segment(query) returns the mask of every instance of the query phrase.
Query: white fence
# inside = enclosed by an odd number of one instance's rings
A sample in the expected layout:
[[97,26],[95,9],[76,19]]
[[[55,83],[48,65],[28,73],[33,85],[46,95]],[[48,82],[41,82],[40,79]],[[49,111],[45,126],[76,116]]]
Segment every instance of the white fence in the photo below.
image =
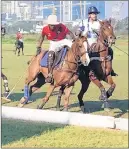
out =
[[88,114],[85,114],[73,112],[62,112],[58,111],[46,110],[32,109],[22,108],[12,107],[2,106],[2,118],[7,118],[23,120],[32,121],[37,121],[53,123],[57,123],[64,124],[81,126],[90,127],[108,128],[115,129],[128,130],[128,121],[129,120],[120,118],[116,118],[109,116],[104,116]]

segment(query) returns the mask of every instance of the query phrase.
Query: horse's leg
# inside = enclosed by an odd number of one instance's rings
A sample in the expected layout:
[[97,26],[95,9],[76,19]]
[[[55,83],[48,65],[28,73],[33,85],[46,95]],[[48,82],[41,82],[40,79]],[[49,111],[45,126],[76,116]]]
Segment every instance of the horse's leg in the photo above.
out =
[[90,82],[89,77],[88,79],[86,75],[85,77],[87,78],[85,79],[80,77],[79,79],[81,83],[81,89],[78,95],[79,104],[82,112],[85,113],[85,105],[84,107],[83,97],[88,88],[91,81]]
[[24,48],[24,47],[23,42],[21,47],[22,49],[22,55],[24,55],[24,50],[23,52]]
[[107,77],[105,81],[110,85],[111,85],[109,89],[108,89],[106,93],[108,98],[113,95],[111,94],[114,92],[116,85],[113,80],[111,75],[110,75],[108,76]]
[[33,80],[34,82],[34,80],[36,77],[37,73],[34,73],[34,75],[32,77],[29,73],[28,78],[27,76],[25,80],[24,93],[24,97],[22,97],[20,101],[20,105],[18,106],[22,107],[26,104],[27,104],[30,98],[29,85]]
[[22,55],[24,55],[24,50],[23,52],[24,49],[22,47]]
[[55,85],[52,85],[52,83],[49,87],[48,91],[46,95],[42,100],[42,103],[36,107],[38,108],[36,109],[42,109],[45,104],[46,104],[49,99],[49,98],[54,90],[55,89]]
[[58,97],[57,101],[56,110],[59,111],[60,111],[60,106],[61,98],[64,92],[65,86],[61,86],[61,88],[60,88]]
[[21,98],[20,103],[21,105],[22,103],[22,106],[28,102],[30,96],[28,95],[30,95],[29,90],[29,84],[34,80],[35,80],[36,77],[40,70],[40,67],[38,63],[38,62],[37,58],[34,62],[33,60],[33,63],[29,66],[28,71],[28,75],[25,80],[24,93],[24,97]]
[[99,99],[103,101],[104,105],[102,106],[104,109],[105,110],[109,110],[110,106],[108,102],[108,100],[105,88],[104,87],[100,81],[98,80],[93,72],[90,72],[90,76],[89,74],[90,79],[95,85],[99,87],[101,94],[99,98]]
[[106,62],[106,68],[107,66],[106,71],[106,77],[105,82],[107,82],[110,86],[110,87],[106,93],[108,98],[111,96],[112,96],[113,91],[115,90],[116,84],[114,82],[110,73],[112,70],[112,63],[113,62],[110,61]]
[[30,86],[29,92],[29,96],[30,96],[36,91],[40,88],[45,84],[45,78],[44,77],[40,72],[37,77],[37,81],[34,85]]
[[17,48],[16,46],[15,54],[16,56]]
[[18,56],[20,56],[20,48],[18,48]]
[[98,86],[98,87],[100,90],[101,94],[99,98],[99,99],[104,101],[105,100],[107,99],[106,92],[105,88],[104,87],[101,82],[102,81],[99,81],[97,77],[95,75],[93,71],[90,71],[89,76],[90,80],[97,86]]
[[62,111],[68,111],[68,107],[70,94],[71,93],[74,86],[70,86],[70,87],[65,88],[64,93],[65,93],[64,100],[64,110]]
[[6,97],[7,97],[10,90],[9,89],[8,84],[8,80],[6,76],[1,72],[1,76],[4,82],[4,88],[5,90],[3,95]]

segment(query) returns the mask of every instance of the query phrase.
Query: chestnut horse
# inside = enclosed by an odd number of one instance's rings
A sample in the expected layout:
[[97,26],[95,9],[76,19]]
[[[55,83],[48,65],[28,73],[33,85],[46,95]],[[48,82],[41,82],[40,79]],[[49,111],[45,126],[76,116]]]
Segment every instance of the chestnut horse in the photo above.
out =
[[[67,110],[68,108],[69,97],[72,90],[74,86],[74,83],[77,81],[78,77],[77,73],[78,67],[78,63],[80,60],[82,64],[85,65],[86,65],[86,52],[83,42],[87,41],[86,37],[81,37],[81,36],[73,42],[72,46],[67,52],[64,59],[60,64],[58,68],[54,68],[53,73],[54,84],[50,84],[48,91],[46,95],[42,100],[42,103],[36,108],[41,109],[42,109],[45,104],[49,99],[49,98],[56,87],[63,86],[65,86],[65,88],[64,92],[66,93],[65,96],[64,110]],[[24,95],[24,97],[22,97],[21,101],[20,101],[22,105],[26,104],[28,102],[29,98],[29,84],[36,79],[37,75],[41,73],[42,73],[45,78],[47,77],[48,73],[48,68],[46,67],[41,67],[40,62],[43,56],[45,55],[46,51],[42,51],[41,53],[32,60],[30,65],[28,69],[28,75],[25,82]],[[44,83],[45,85],[45,82]]]
[[[104,109],[106,110],[110,110],[110,106],[108,102],[108,99],[112,94],[116,86],[116,85],[113,80],[111,75],[112,67],[111,57],[108,52],[110,47],[113,44],[115,44],[115,40],[116,38],[113,31],[113,27],[111,25],[111,20],[107,20],[100,22],[101,25],[100,30],[99,32],[95,31],[98,36],[97,41],[97,43],[92,44],[90,48],[89,49],[90,60],[91,60],[89,65],[88,67],[82,66],[79,67],[79,75],[80,73],[79,79],[81,83],[81,89],[78,95],[79,104],[83,113],[85,112],[83,97],[88,88],[91,81],[96,85],[99,87],[101,93],[100,100],[102,100],[104,104]],[[65,88],[61,87],[59,93],[57,103],[57,108],[59,111],[60,105],[61,97]],[[110,85],[110,87],[107,92],[101,82],[102,81],[104,81]]]

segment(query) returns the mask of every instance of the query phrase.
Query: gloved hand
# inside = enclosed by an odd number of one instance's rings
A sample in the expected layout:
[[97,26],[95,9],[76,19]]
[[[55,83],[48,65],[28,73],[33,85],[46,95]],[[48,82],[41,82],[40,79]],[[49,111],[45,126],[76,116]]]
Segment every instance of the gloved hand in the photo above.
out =
[[81,26],[80,28],[82,32],[83,31],[85,30],[85,26]]
[[36,56],[40,54],[41,50],[41,47],[37,47]]
[[78,37],[81,33],[80,29],[79,31],[78,29],[75,33],[75,36]]

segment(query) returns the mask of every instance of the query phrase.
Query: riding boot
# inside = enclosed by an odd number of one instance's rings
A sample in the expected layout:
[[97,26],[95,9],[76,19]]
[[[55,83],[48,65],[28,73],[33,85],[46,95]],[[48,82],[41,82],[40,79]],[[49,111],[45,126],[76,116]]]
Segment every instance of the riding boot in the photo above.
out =
[[46,83],[53,83],[53,75],[52,77],[53,69],[53,65],[55,54],[55,52],[53,51],[49,51],[48,54],[48,76],[45,80]]

